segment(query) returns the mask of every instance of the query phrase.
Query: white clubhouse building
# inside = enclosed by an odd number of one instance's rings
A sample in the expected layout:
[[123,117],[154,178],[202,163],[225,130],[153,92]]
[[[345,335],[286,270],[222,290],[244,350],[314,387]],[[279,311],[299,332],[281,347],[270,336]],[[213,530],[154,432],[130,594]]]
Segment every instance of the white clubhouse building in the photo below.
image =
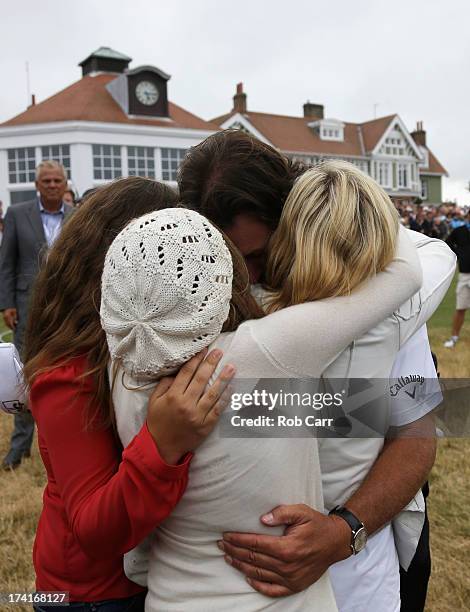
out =
[[198,117],[169,101],[167,95],[167,83],[170,76],[152,65],[128,69],[130,58],[103,46],[80,63],[84,74],[79,81],[40,103],[31,105],[25,112],[0,125],[0,199],[4,202],[4,212],[9,205],[32,199],[35,195],[34,169],[42,159],[53,159],[61,162],[67,168],[70,186],[79,194],[88,189],[122,176],[141,175],[174,183],[179,164],[188,149],[216,131],[219,127]]
[[439,204],[442,200],[442,178],[447,172],[426,145],[426,134],[421,123],[410,133],[399,116],[394,115],[356,124],[325,117],[323,105],[305,103],[302,116],[287,116],[252,111],[247,108],[247,98],[241,83],[237,87],[231,111],[210,121],[205,121],[168,100],[168,75],[158,68],[147,65],[129,69],[130,58],[107,47],[101,47],[80,63],[83,74],[81,80],[36,105],[34,98],[26,111],[0,125],[0,198],[5,212],[9,205],[29,200],[35,196],[34,171],[40,160],[53,159],[61,162],[67,169],[70,185],[77,194],[121,176],[138,175],[174,183],[179,165],[188,149],[220,129],[235,128],[246,131],[290,156],[312,165],[328,157],[347,159],[375,178],[396,202],[413,202],[418,198],[428,204]]

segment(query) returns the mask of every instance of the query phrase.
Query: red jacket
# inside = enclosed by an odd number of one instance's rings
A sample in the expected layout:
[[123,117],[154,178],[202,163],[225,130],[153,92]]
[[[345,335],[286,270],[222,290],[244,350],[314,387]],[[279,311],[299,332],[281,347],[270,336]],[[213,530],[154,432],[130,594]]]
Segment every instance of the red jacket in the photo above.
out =
[[135,546],[171,513],[186,488],[191,455],[182,464],[175,466],[164,464],[146,424],[122,454],[112,430],[84,430],[83,423],[84,410],[93,394],[92,378],[78,379],[86,370],[87,365],[85,357],[77,357],[64,366],[38,376],[31,387],[30,404],[38,429],[38,444],[48,479],[43,498],[43,510],[39,520],[33,554],[38,590],[70,592],[70,601],[95,601],[132,596],[143,589],[127,579],[123,571],[123,554]]

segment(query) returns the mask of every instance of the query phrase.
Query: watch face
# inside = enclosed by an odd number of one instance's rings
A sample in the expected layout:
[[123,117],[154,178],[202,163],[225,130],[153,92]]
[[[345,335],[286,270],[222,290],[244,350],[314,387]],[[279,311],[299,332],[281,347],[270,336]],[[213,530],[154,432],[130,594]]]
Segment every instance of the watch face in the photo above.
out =
[[157,88],[154,83],[145,80],[138,83],[135,89],[135,94],[139,102],[147,106],[153,105],[157,102],[159,97],[159,93]]
[[365,528],[363,527],[362,527],[355,533],[353,546],[356,554],[362,550],[363,550],[366,545],[367,541],[367,533]]

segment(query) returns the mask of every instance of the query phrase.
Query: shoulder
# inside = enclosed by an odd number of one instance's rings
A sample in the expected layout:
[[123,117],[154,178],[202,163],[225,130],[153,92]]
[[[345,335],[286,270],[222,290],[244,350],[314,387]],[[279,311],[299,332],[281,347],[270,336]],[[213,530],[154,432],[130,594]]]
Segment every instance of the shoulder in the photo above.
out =
[[7,215],[9,212],[12,216],[16,216],[20,214],[29,214],[33,208],[38,206],[36,199],[31,201],[25,202],[18,204],[13,205],[8,208]]
[[43,432],[49,430],[59,423],[73,422],[82,417],[84,407],[93,405],[94,383],[92,376],[87,376],[88,363],[85,356],[73,358],[44,372],[37,375],[30,388],[30,408],[36,422]]
[[53,367],[37,375],[31,386],[31,395],[34,395],[38,390],[42,390],[48,386],[55,389],[59,386],[68,386],[83,390],[88,392],[92,390],[93,386],[93,381],[91,376],[85,376],[89,365],[85,355],[71,358],[64,363]]

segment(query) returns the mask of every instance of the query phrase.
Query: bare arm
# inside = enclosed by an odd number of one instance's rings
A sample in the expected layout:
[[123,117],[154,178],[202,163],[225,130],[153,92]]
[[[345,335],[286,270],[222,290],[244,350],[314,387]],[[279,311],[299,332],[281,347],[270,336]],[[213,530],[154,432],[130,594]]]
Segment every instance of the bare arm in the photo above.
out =
[[[253,588],[270,597],[286,596],[304,590],[320,578],[331,565],[350,556],[351,530],[344,520],[336,516],[326,516],[303,504],[277,507],[261,519],[267,525],[287,525],[284,535],[279,537],[251,534],[226,533],[220,545],[226,554],[225,561],[245,574]],[[400,435],[386,441],[384,448],[362,485],[344,505],[363,521],[369,533],[373,533],[391,520],[406,506],[426,480],[435,458],[436,444],[433,434],[434,424],[431,416],[427,415],[421,419],[401,429]]]
[[433,414],[429,414],[405,427],[396,428],[395,435],[386,439],[383,449],[361,486],[352,496],[345,505],[364,522],[368,533],[373,533],[394,518],[410,501],[426,480],[435,460],[436,450],[435,428]]

